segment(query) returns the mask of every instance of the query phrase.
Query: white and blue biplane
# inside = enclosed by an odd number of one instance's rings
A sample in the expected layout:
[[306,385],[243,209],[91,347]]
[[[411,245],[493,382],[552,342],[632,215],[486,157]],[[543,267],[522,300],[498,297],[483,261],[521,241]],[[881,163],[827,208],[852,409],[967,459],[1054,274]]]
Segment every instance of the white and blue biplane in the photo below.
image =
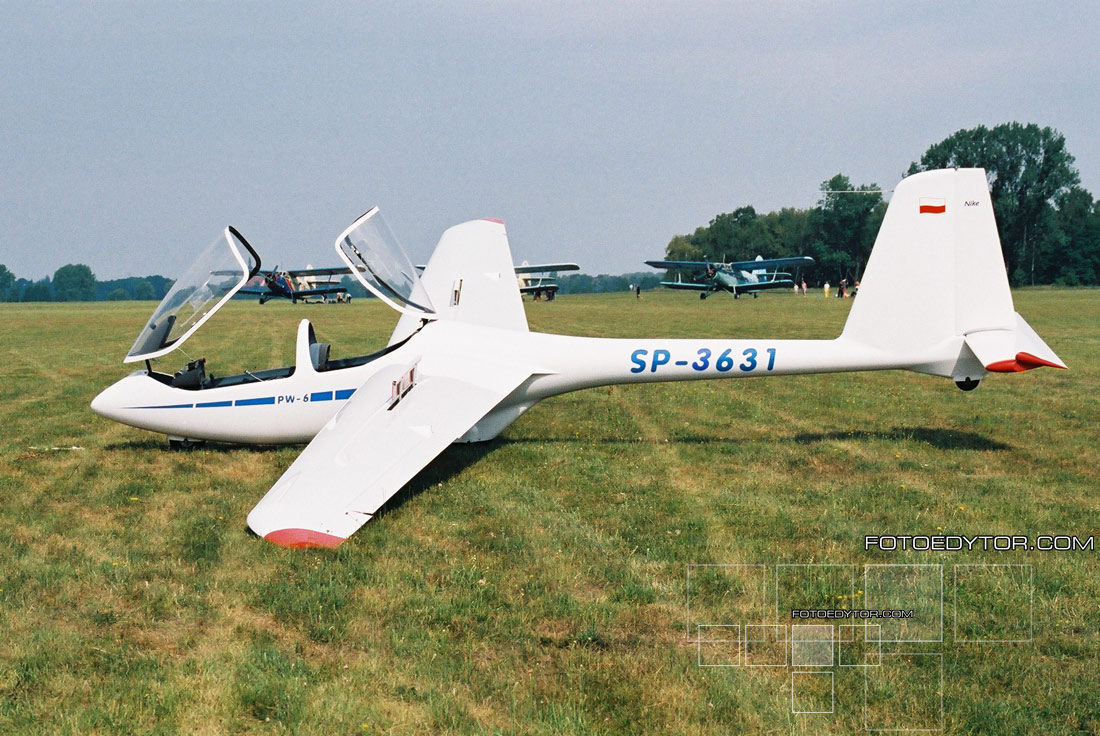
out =
[[691,281],[683,281],[679,274],[676,281],[666,280],[660,282],[661,286],[675,290],[698,291],[700,299],[705,300],[710,294],[721,291],[731,293],[736,300],[744,293],[751,293],[754,298],[758,297],[759,292],[774,289],[789,289],[796,283],[790,272],[780,272],[781,268],[807,268],[815,265],[814,258],[803,256],[766,259],[759,255],[755,260],[721,263],[708,261],[650,260],[644,263],[654,268],[691,272]]
[[[210,440],[243,443],[309,443],[247,517],[250,528],[267,540],[287,547],[335,547],[350,536],[451,443],[490,441],[541,399],[580,389],[615,384],[900,369],[949,378],[962,390],[972,390],[987,374],[1066,366],[1014,310],[984,170],[935,170],[910,176],[897,186],[842,334],[834,340],[740,339],[602,339],[529,332],[503,222],[484,218],[447,229],[420,277],[374,208],[359,218],[335,240],[338,255],[364,287],[402,314],[386,348],[370,355],[331,361],[307,319],[299,324],[294,366],[232,376],[210,378],[198,362],[173,375],[156,372],[149,361],[177,348],[255,274],[259,261],[238,232],[228,228],[166,296],[124,360],[147,364],[100,393],[91,404],[97,414],[180,441]],[[236,277],[212,275],[231,266]],[[939,285],[934,299],[926,291],[931,281]]]

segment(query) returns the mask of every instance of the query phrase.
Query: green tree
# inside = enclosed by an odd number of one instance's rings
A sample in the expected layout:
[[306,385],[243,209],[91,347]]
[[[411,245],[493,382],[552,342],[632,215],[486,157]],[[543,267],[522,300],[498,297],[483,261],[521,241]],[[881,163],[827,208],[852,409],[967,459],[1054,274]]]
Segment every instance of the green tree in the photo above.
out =
[[821,184],[822,197],[812,215],[811,224],[814,235],[810,250],[817,263],[819,275],[824,279],[848,278],[858,280],[867,261],[885,209],[878,185],[872,184],[854,187],[847,176],[838,174]]
[[4,265],[0,263],[0,301],[15,301],[15,275]]
[[123,301],[131,299],[129,292],[125,289],[120,287],[111,291],[105,298],[109,301]]
[[1057,225],[1061,240],[1061,249],[1051,260],[1043,274],[1043,280],[1065,285],[1094,284],[1100,283],[1100,201],[1094,201],[1091,194],[1082,188],[1075,187],[1061,201],[1057,215]]
[[983,126],[957,132],[929,148],[920,159],[909,166],[909,174],[931,169],[957,167],[980,167],[986,169],[1008,274],[1014,283],[1035,283],[1037,279],[1036,267],[1044,268],[1039,259],[1041,250],[1047,250],[1058,242],[1057,234],[1049,229],[1058,222],[1050,213],[1067,194],[1079,184],[1080,177],[1073,165],[1074,159],[1066,149],[1064,136],[1052,128],[1014,122],[987,128]]
[[54,297],[50,279],[46,278],[39,281],[34,282],[28,285],[24,291],[22,297],[22,302],[44,302],[53,301]]
[[68,264],[56,270],[53,281],[54,298],[58,301],[94,301],[96,291],[96,279],[90,268],[83,264]]
[[156,297],[153,285],[147,279],[140,279],[134,285],[134,299],[139,300],[154,300]]

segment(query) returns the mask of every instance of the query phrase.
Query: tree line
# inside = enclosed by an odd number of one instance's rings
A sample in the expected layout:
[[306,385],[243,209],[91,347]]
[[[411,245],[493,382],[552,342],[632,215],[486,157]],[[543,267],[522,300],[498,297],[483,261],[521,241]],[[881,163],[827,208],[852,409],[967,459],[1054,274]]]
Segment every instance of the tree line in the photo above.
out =
[[90,267],[84,264],[68,264],[57,269],[53,276],[37,280],[18,278],[4,265],[0,263],[0,302],[46,302],[152,300],[161,300],[174,282],[170,279],[157,275],[98,281]]
[[[1049,127],[1012,122],[989,128],[983,126],[959,131],[933,146],[907,168],[907,176],[928,169],[981,167],[986,170],[1009,278],[1013,285],[1057,284],[1062,285],[1100,285],[1100,203],[1083,187],[1062,135]],[[812,256],[818,265],[805,274],[809,282],[859,280],[887,207],[878,184],[853,185],[848,177],[840,173],[821,184],[821,200],[811,209],[786,208],[761,215],[750,205],[719,215],[690,235],[675,235],[665,248],[668,260],[748,261],[756,257]]]

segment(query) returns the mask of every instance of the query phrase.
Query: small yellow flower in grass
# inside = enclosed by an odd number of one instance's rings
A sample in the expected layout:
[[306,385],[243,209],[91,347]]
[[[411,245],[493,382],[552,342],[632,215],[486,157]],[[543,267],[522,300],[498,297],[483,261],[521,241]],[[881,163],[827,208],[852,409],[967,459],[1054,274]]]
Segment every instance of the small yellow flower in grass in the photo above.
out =
[[139,500],[139,497],[134,496],[130,496],[128,501],[135,502]]

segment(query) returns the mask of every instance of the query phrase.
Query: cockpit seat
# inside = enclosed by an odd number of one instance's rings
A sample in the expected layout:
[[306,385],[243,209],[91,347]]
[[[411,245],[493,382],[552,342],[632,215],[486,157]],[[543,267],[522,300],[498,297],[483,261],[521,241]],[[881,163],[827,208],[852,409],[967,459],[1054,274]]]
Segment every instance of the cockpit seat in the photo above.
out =
[[295,365],[299,367],[310,365],[316,373],[330,369],[329,362],[330,344],[318,342],[313,326],[307,319],[303,319],[299,324],[296,348],[296,358]]
[[330,348],[330,343],[311,342],[309,347],[311,362],[315,371],[323,371],[327,365]]

